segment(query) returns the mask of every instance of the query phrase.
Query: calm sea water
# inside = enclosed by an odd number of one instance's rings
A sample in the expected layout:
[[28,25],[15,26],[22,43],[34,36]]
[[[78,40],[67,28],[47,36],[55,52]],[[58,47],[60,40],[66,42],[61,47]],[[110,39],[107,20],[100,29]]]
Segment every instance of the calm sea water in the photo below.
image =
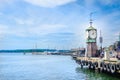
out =
[[78,64],[77,65],[73,59],[69,56],[62,56],[44,55],[34,55],[28,54],[30,55],[16,54],[18,53],[14,54],[10,53],[8,54],[0,54],[0,80],[120,80],[120,79],[116,77],[112,77],[111,75],[107,75],[102,73],[98,73],[87,69],[81,69]]

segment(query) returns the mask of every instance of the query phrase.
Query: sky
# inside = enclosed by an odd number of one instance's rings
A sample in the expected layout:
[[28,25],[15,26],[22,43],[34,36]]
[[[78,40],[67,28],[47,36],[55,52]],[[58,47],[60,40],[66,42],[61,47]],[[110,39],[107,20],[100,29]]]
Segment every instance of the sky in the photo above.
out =
[[[85,28],[86,30],[89,26],[90,13],[92,12],[93,13],[92,17],[93,21],[93,27],[97,29],[98,34],[97,38],[100,38],[99,37],[100,30],[102,31],[103,41],[103,46],[108,46],[112,44],[116,41],[118,40],[118,34],[120,31],[120,0],[0,0],[0,49],[28,49],[35,48],[35,46],[40,49],[50,48],[53,49],[68,49],[82,47],[86,47]],[[100,46],[99,44],[99,40],[97,39],[97,45]]]

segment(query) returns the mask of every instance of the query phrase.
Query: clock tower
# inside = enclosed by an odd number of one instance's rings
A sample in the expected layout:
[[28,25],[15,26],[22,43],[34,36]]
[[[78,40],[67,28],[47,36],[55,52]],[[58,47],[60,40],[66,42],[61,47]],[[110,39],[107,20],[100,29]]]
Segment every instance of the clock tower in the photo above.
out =
[[87,52],[86,56],[89,57],[96,57],[97,47],[96,43],[97,35],[97,29],[95,29],[92,25],[92,19],[90,19],[90,28],[89,26],[86,30],[86,38],[87,48]]

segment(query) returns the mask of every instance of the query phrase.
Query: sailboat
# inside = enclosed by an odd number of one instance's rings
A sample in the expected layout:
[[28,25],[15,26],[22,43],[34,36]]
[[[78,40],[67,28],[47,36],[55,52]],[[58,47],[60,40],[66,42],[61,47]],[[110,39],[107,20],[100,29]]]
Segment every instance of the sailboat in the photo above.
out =
[[37,44],[35,44],[35,47],[32,52],[33,55],[42,55],[42,52],[38,52],[37,49],[38,51],[37,46]]

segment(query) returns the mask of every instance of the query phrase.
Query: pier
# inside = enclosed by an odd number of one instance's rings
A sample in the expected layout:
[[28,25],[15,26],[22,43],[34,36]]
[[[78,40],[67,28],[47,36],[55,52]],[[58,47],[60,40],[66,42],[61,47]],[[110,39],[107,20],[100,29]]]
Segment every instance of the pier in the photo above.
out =
[[92,58],[85,57],[81,57],[73,56],[73,57],[76,62],[77,63],[82,67],[80,68],[84,68],[84,65],[86,68],[86,66],[90,69],[99,71],[100,72],[104,72],[113,73],[111,74],[116,73],[120,73],[120,60],[119,60],[115,58],[111,58],[108,60],[104,58],[100,58],[96,57]]

